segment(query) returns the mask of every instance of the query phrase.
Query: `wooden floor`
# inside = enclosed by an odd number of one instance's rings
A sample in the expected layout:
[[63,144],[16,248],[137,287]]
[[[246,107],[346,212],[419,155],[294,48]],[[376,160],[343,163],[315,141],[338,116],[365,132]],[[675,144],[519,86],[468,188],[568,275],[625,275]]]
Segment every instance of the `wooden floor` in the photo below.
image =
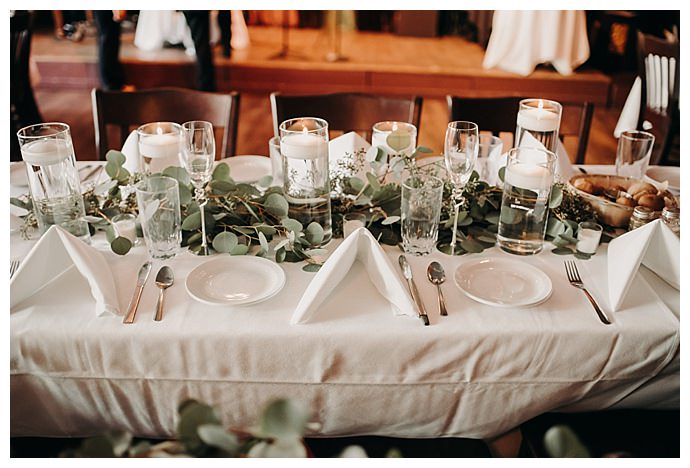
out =
[[[591,91],[596,105],[586,163],[611,163],[614,159],[616,142],[612,135],[620,109],[606,107],[610,79],[595,71],[584,71],[567,78],[547,69],[539,69],[528,78],[481,68],[483,51],[478,45],[453,37],[434,39],[407,38],[376,33],[351,33],[344,38],[343,50],[352,55],[347,62],[328,63],[323,58],[329,49],[327,37],[320,30],[296,30],[291,33],[291,50],[300,52],[301,56],[280,60],[270,60],[271,55],[281,51],[279,29],[266,27],[250,27],[251,45],[248,50],[234,51],[231,59],[224,59],[217,49],[215,59],[219,90],[236,89],[242,93],[237,153],[267,155],[272,126],[268,95],[270,91],[303,92],[362,91],[389,94],[409,93],[424,95],[424,101],[418,144],[430,147],[439,154],[442,150],[447,113],[444,96],[449,93],[468,95],[510,95],[523,94],[541,97],[575,97]],[[45,121],[64,121],[72,127],[77,158],[81,160],[95,159],[96,155],[89,89],[98,85],[95,37],[86,37],[83,42],[56,41],[49,30],[35,34],[32,51],[32,78],[39,107]],[[157,86],[193,86],[193,59],[179,49],[168,49],[155,53],[145,53],[133,46],[133,33],[124,33],[121,55],[129,81],[141,88]],[[566,142],[566,147],[573,155],[575,142]],[[404,88],[415,82],[414,89]]]

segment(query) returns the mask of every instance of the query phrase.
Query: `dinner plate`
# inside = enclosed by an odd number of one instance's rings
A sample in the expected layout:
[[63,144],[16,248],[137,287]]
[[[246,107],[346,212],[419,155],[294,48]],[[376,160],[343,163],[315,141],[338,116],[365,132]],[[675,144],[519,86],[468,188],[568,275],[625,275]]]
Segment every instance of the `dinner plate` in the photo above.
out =
[[26,167],[24,162],[16,162],[11,164],[10,165],[10,183],[12,186],[23,187],[28,187],[28,180],[26,172]]
[[536,305],[544,301],[550,297],[552,290],[552,283],[550,279],[545,273],[533,266],[516,260],[501,258],[485,258],[465,262],[456,269],[454,276],[455,282],[462,292],[472,299],[478,302],[499,307],[526,307]]
[[272,174],[271,162],[270,157],[254,155],[239,155],[223,159],[219,162],[226,162],[230,167],[230,175],[235,182],[246,183],[252,183],[256,182],[263,177]]
[[276,263],[260,257],[252,256],[233,256],[223,255],[204,262],[191,271],[185,282],[186,289],[191,296],[200,302],[211,305],[244,305],[257,303],[265,300],[275,295],[284,287],[286,279],[284,271]]
[[678,195],[680,192],[680,168],[673,166],[656,166],[647,168],[646,175],[647,177],[658,184],[661,184],[668,181],[668,188],[673,194]]

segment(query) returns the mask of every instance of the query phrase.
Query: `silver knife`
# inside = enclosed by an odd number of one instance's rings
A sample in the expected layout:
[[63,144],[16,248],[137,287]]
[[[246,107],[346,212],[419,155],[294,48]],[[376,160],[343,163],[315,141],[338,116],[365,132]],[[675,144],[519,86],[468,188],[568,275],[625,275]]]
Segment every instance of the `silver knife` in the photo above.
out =
[[407,281],[410,292],[417,307],[419,316],[425,326],[429,326],[429,320],[412,275],[411,268],[404,255],[399,255],[399,263],[403,273],[403,275]]
[[145,284],[151,270],[152,265],[151,261],[148,261],[142,265],[139,271],[137,283],[133,296],[128,307],[128,312],[123,322],[123,323],[128,324],[133,323],[143,290]]

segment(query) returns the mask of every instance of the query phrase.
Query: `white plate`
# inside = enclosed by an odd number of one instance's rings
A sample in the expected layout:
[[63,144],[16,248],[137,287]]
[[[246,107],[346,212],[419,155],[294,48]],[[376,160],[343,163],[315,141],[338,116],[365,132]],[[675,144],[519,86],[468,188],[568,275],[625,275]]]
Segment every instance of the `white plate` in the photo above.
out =
[[213,305],[243,305],[256,303],[267,299],[278,293],[283,288],[286,279],[284,271],[276,263],[260,257],[252,256],[235,256],[223,255],[202,263],[189,273],[185,283],[188,293],[197,300],[203,303]]
[[668,188],[672,193],[676,195],[680,193],[680,168],[673,166],[655,166],[647,169],[646,174],[647,177],[658,184],[661,184],[668,180]]
[[223,159],[219,162],[226,162],[230,167],[230,175],[235,182],[244,183],[252,183],[256,182],[263,177],[272,174],[271,162],[270,157],[254,155],[243,155]]
[[24,162],[16,162],[10,164],[10,185],[18,187],[28,187],[28,180],[26,172],[26,167]]
[[536,305],[544,301],[550,297],[552,290],[552,283],[549,277],[540,270],[528,264],[516,260],[500,258],[485,258],[469,261],[459,266],[456,270],[454,276],[456,285],[469,297],[478,302],[499,307],[524,307]]

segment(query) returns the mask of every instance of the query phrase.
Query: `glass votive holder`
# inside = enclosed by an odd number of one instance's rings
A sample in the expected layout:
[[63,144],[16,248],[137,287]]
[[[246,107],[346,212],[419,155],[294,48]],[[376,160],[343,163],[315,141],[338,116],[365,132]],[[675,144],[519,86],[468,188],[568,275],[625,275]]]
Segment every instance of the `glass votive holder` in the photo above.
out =
[[132,243],[132,245],[136,245],[138,241],[136,229],[136,216],[128,213],[124,213],[115,216],[111,219],[115,236],[116,237],[120,236],[129,239]]
[[[373,124],[372,131],[372,146],[383,147],[388,154],[405,154],[410,155],[414,152],[416,145],[417,129],[413,124],[405,122],[388,121],[384,121]],[[388,140],[390,135],[393,135],[391,141]]]
[[579,223],[579,228],[578,228],[576,249],[578,253],[594,255],[599,245],[603,227],[595,222],[587,221]]
[[348,213],[343,216],[343,237],[346,238],[352,233],[356,230],[361,227],[366,227],[367,217],[364,213]]

